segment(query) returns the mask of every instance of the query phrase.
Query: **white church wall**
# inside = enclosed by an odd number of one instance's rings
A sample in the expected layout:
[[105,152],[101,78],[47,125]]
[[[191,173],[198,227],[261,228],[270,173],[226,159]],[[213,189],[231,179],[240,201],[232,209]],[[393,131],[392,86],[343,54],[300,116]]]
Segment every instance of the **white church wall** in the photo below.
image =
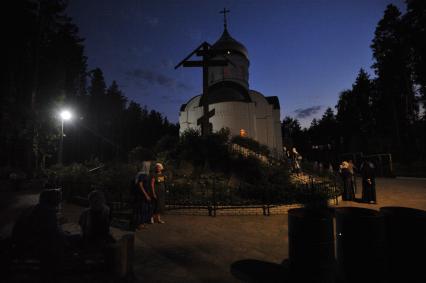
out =
[[255,139],[260,143],[266,145],[268,144],[267,137],[267,133],[268,131],[267,126],[267,122],[266,118],[260,118],[256,117],[256,137]]
[[283,152],[282,151],[283,146],[282,143],[282,137],[280,111],[279,109],[274,109],[273,112],[273,116],[275,136],[275,144],[276,152],[277,156],[275,157],[279,157],[281,156]]
[[180,133],[182,133],[186,130],[188,129],[188,112],[186,111],[181,111],[179,114],[179,121],[180,129]]
[[200,95],[191,99],[186,106],[184,111],[181,111],[179,115],[180,130],[180,134],[181,134],[185,131],[191,128],[191,129],[200,130],[200,126],[197,125],[197,121],[202,115],[203,111],[202,107],[199,107]]
[[249,137],[252,137],[256,134],[254,133],[253,108],[252,103],[238,102],[223,102],[210,105],[210,110],[215,108],[215,115],[209,120],[213,125],[213,131],[218,131],[223,128],[229,128],[231,135],[240,135],[240,130],[243,129],[247,132]]
[[264,95],[257,91],[251,90],[250,95],[253,101],[255,102],[256,106],[255,117],[256,115],[256,129],[257,133],[256,140],[262,144],[267,145],[271,150],[272,153],[276,147],[276,138],[274,122],[273,115],[273,106],[265,99]]

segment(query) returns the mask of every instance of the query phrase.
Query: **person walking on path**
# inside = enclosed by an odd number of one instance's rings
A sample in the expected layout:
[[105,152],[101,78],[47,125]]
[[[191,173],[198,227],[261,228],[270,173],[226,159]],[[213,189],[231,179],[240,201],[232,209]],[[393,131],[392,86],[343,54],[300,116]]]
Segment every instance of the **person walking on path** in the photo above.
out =
[[161,218],[161,214],[165,213],[165,197],[166,192],[165,187],[165,181],[166,177],[163,173],[164,167],[160,162],[155,165],[155,171],[151,179],[151,188],[154,200],[153,218],[153,222],[162,224],[165,223]]
[[374,164],[370,161],[366,160],[364,160],[360,166],[360,170],[362,178],[362,201],[368,203],[377,203],[376,200],[375,168]]
[[352,189],[355,195],[357,192],[356,181],[355,170],[357,169],[354,164],[352,160],[349,160],[348,163],[348,168],[351,175],[352,185],[353,188]]
[[153,195],[150,191],[149,186],[149,181],[150,161],[144,161],[141,169],[137,174],[135,178],[134,197],[134,225],[137,230],[141,230],[147,227],[144,225],[151,222],[152,214],[152,207]]
[[292,170],[294,174],[295,172],[298,176],[301,172],[301,168],[300,163],[302,159],[301,155],[298,153],[295,147],[293,147],[290,156],[291,156],[291,160]]
[[352,180],[352,176],[350,172],[349,165],[348,161],[343,161],[340,167],[339,171],[342,178],[343,184],[343,192],[342,199],[345,201],[352,201],[354,198],[354,194]]

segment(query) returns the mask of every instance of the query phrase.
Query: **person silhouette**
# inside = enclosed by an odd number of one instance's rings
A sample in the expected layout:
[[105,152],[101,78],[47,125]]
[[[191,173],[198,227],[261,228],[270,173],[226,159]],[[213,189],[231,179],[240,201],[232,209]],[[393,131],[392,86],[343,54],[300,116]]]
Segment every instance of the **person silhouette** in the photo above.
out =
[[374,164],[370,161],[364,159],[360,167],[360,170],[362,178],[362,200],[363,202],[372,203],[377,203],[376,198],[376,191],[375,172],[375,168]]

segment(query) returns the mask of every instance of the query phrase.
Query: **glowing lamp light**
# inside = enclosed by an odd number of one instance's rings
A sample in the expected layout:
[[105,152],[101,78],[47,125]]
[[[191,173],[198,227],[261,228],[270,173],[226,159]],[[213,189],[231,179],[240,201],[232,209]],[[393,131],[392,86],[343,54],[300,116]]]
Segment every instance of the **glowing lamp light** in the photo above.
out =
[[246,137],[247,135],[247,131],[243,129],[240,129],[240,136],[242,137]]
[[62,110],[64,111],[61,111],[60,115],[61,119],[66,121],[71,119],[72,117],[72,116],[71,112],[67,110]]

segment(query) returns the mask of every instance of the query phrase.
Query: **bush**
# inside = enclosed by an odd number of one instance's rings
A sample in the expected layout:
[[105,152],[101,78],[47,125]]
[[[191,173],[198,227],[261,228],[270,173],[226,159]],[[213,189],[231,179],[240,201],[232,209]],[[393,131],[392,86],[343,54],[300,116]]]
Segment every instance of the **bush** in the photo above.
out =
[[113,163],[106,166],[101,170],[97,176],[94,181],[94,185],[104,190],[109,200],[120,201],[128,201],[132,198],[130,194],[136,173],[135,166],[129,164],[117,163]]
[[250,156],[246,158],[239,155],[232,159],[231,166],[231,171],[237,175],[240,179],[248,183],[255,185],[259,185],[263,184],[266,180],[265,181],[266,175],[266,168],[259,160],[255,158]]
[[196,167],[207,168],[217,171],[227,171],[228,167],[229,159],[228,147],[227,143],[228,137],[226,131],[221,131],[217,133],[212,133],[206,136],[201,136],[199,132],[194,130],[187,130],[181,136],[177,150],[177,159],[189,161]]
[[148,160],[153,160],[155,159],[155,155],[153,151],[151,149],[145,148],[141,146],[138,146],[131,150],[129,154],[129,161],[133,163],[136,162],[140,162]]
[[63,191],[63,198],[68,199],[71,197],[76,195],[81,196],[86,196],[90,192],[91,186],[94,181],[94,174],[89,171],[90,168],[85,164],[76,163],[66,166],[54,166],[48,169],[47,173],[50,185],[56,185],[62,187]]
[[269,148],[265,145],[260,144],[260,143],[253,139],[245,137],[238,136],[234,136],[231,140],[231,142],[237,144],[241,146],[249,149],[259,154],[261,154],[267,156],[271,153],[270,152]]
[[131,187],[136,171],[134,166],[130,164],[116,163],[110,163],[105,165],[99,164],[95,168],[100,168],[91,172],[90,170],[96,164],[90,163],[90,167],[85,164],[74,163],[68,166],[54,166],[48,170],[49,178],[56,181],[58,185],[62,186],[63,190],[63,197],[68,200],[75,196],[82,197],[86,197],[92,190],[97,189],[104,191],[108,201],[125,201],[129,199]]

